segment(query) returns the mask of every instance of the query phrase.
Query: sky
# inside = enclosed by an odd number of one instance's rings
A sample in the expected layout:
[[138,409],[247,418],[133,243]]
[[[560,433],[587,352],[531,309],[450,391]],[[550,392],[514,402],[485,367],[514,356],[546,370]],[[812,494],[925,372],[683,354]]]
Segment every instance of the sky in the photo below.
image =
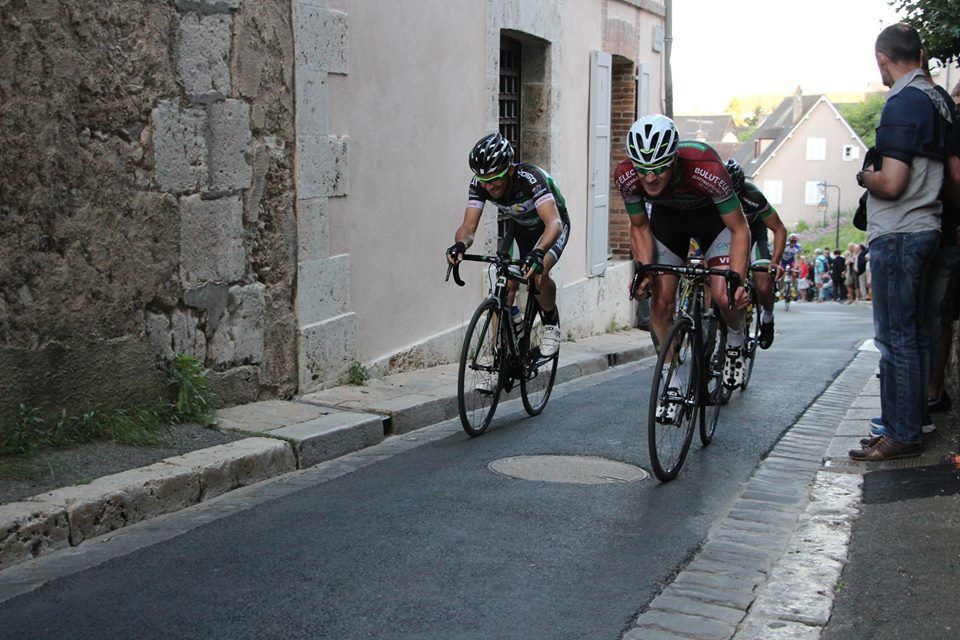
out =
[[791,96],[799,85],[805,94],[866,91],[880,80],[873,53],[875,38],[883,28],[897,21],[897,15],[885,0],[807,0],[801,3],[782,0],[674,0],[672,68],[674,89],[674,114],[681,115],[724,113],[733,96],[774,93]]

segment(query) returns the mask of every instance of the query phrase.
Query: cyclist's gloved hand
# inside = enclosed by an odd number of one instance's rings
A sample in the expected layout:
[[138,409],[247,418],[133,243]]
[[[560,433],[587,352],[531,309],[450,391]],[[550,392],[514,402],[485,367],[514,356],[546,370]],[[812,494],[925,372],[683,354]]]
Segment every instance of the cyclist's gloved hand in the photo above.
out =
[[525,277],[529,277],[534,274],[542,273],[544,268],[544,251],[539,248],[534,248],[524,261],[524,265]]
[[455,244],[448,248],[446,252],[447,260],[449,264],[457,264],[461,260],[463,255],[466,251],[466,246],[462,241],[457,241]]

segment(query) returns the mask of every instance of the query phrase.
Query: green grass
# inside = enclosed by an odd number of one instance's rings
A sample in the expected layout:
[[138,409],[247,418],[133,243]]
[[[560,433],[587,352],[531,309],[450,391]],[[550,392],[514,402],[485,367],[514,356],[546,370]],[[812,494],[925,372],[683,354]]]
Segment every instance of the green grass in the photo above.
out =
[[832,249],[840,248],[842,252],[846,252],[849,243],[866,243],[866,232],[855,228],[852,222],[852,212],[841,216],[841,221],[839,229],[839,243],[837,243],[837,229],[835,220],[825,228],[821,225],[811,229],[807,224],[801,221],[794,230],[800,237],[800,242],[804,247],[804,254],[808,259],[813,255],[816,248],[830,247]]
[[350,385],[363,386],[370,377],[369,370],[356,360],[350,366],[347,376],[347,381]]
[[39,408],[20,403],[17,417],[13,422],[0,423],[0,477],[24,470],[14,459],[28,458],[43,450],[67,448],[88,442],[100,440],[135,446],[156,446],[168,442],[169,425],[184,422],[196,422],[208,427],[214,423],[214,397],[201,362],[182,353],[175,358],[169,374],[170,389],[174,402],[161,399],[146,405],[107,408],[92,406],[79,413],[69,413],[64,409],[58,414],[43,413]]

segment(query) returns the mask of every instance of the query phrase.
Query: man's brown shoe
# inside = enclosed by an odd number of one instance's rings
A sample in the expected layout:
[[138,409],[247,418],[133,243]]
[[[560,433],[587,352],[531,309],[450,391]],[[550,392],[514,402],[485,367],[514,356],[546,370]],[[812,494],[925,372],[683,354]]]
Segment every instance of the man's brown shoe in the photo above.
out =
[[862,448],[866,449],[874,446],[879,443],[883,436],[870,436],[861,438],[859,442]]
[[883,435],[877,443],[859,450],[853,450],[849,451],[849,457],[854,460],[859,461],[880,461],[893,459],[919,456],[922,451],[922,443],[908,444],[899,443]]

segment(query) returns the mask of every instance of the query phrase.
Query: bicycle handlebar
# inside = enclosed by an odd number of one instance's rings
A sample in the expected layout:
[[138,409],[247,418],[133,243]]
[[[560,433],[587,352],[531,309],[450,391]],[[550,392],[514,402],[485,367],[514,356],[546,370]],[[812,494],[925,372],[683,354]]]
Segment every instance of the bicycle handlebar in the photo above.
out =
[[734,295],[737,287],[741,285],[741,279],[738,273],[730,269],[721,269],[711,268],[700,265],[690,265],[642,264],[638,262],[629,298],[634,299],[636,287],[642,279],[642,275],[646,273],[683,275],[690,276],[716,276],[724,278],[726,282],[728,307],[733,309],[734,303]]
[[[506,277],[522,285],[526,285],[534,295],[538,295],[539,291],[535,285],[532,279],[519,277],[505,268],[512,266],[522,266],[525,262],[522,260],[509,258],[507,255],[494,255],[464,254],[460,257],[462,261],[471,261],[484,262],[498,266],[498,271],[502,268],[506,273]],[[458,286],[465,286],[465,282],[460,278],[459,271],[460,262],[448,265],[445,281],[449,281],[450,276],[452,271],[454,280]]]

